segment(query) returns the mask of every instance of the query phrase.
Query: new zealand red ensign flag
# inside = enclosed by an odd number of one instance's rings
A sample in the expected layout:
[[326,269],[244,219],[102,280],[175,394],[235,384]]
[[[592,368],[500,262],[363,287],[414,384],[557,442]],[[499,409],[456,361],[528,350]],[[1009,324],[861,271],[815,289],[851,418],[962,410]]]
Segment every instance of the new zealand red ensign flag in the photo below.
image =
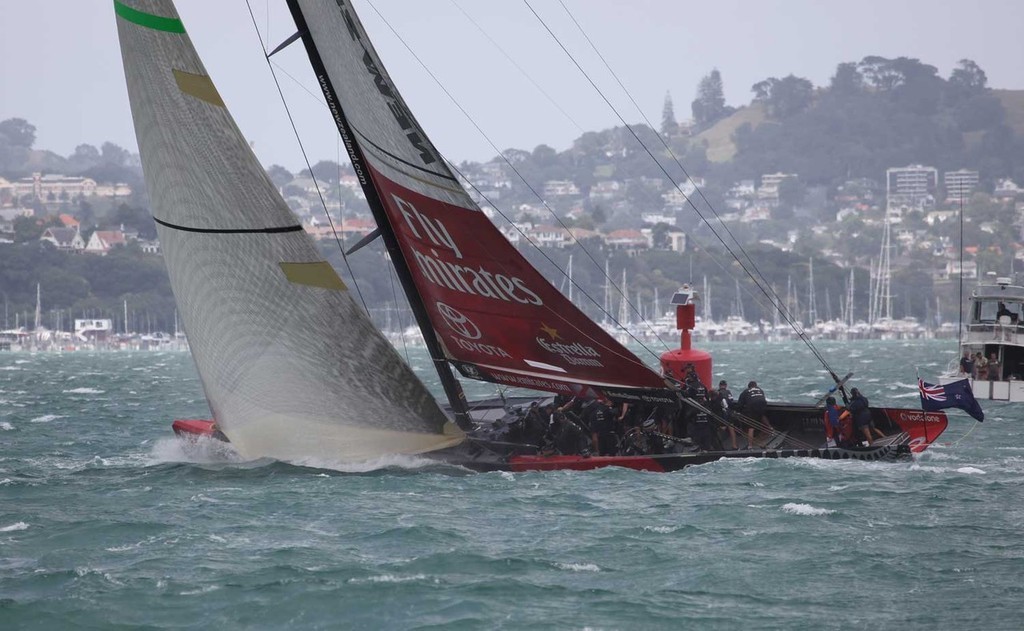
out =
[[936,411],[947,408],[954,407],[959,408],[965,411],[979,422],[984,420],[984,412],[974,396],[969,381],[965,379],[960,380],[943,385],[931,384],[924,382],[919,377],[919,387],[922,409],[926,411]]

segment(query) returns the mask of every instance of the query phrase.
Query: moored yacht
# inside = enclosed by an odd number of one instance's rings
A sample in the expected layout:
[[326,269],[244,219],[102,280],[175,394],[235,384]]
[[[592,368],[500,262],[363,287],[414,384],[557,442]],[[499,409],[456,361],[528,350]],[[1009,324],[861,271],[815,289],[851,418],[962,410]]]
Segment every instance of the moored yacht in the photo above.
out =
[[[979,353],[986,358],[986,366],[976,368],[970,376],[975,398],[1015,402],[1024,402],[1024,314],[1024,286],[1016,285],[1010,277],[997,277],[991,272],[988,278],[983,281],[972,291],[966,325],[959,347],[959,358],[968,352],[973,359]],[[961,379],[965,376],[958,359],[942,382]]]

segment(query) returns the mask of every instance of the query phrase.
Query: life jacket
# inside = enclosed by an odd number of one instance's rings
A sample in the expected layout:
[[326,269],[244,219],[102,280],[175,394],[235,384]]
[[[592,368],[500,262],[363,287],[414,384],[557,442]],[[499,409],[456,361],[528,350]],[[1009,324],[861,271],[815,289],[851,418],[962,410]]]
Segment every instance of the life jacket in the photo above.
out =
[[841,412],[838,406],[828,406],[825,411],[824,418],[824,424],[826,436],[831,439],[838,439],[839,435],[841,432],[840,418]]

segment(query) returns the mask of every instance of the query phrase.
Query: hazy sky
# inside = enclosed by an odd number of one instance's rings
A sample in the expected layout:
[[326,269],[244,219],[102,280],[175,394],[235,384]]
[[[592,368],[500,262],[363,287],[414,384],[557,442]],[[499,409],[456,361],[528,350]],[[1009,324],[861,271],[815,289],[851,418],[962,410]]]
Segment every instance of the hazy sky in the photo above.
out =
[[[767,77],[795,74],[826,85],[837,64],[870,55],[918,57],[947,76],[960,58],[972,58],[987,72],[991,88],[1024,89],[1024,3],[1019,0],[981,0],[971,3],[936,0],[864,0],[841,2],[814,0],[722,0],[695,2],[680,0],[562,0],[655,125],[659,125],[665,92],[671,92],[678,118],[688,118],[698,80],[715,66],[721,71],[729,104],[748,103],[751,85]],[[442,153],[454,161],[488,159],[496,153],[389,29],[388,22],[499,147],[531,149],[542,142],[562,150],[584,130],[600,130],[620,123],[521,0],[353,0],[385,64],[411,108]],[[4,33],[0,40],[0,120],[22,116],[38,128],[36,147],[68,155],[77,144],[111,141],[137,152],[125,87],[112,3],[108,0],[4,1]],[[244,0],[178,0],[177,7],[195,46],[233,115],[266,166],[277,162],[296,172],[304,163],[260,47],[260,36],[275,46],[295,30],[282,0],[250,0],[260,30],[258,36]],[[311,160],[338,158],[337,136],[312,77],[300,43],[273,58],[284,69],[278,73]],[[557,0],[528,0],[631,123],[641,120]],[[535,87],[515,65],[520,66],[541,88]]]

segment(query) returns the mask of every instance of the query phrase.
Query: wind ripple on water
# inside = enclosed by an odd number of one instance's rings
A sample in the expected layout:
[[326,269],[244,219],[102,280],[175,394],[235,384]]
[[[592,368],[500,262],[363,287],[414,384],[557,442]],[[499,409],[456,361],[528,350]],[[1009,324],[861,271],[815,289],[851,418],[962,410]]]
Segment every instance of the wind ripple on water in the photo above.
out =
[[[386,459],[355,468],[326,462],[245,461],[216,441],[187,444],[170,436],[170,419],[209,415],[187,354],[0,355],[0,431],[0,620],[9,628],[123,627],[382,628],[723,628],[891,627],[1016,629],[1024,568],[1024,491],[1024,427],[1012,407],[985,405],[992,421],[980,425],[954,414],[945,442],[910,462],[896,464],[802,460],[729,460],[666,475],[622,471],[475,474],[414,459]],[[731,384],[756,378],[772,399],[815,400],[828,390],[828,379],[791,345],[731,345],[712,349]],[[943,343],[822,345],[840,373],[869,357],[871,374],[853,378],[874,404],[911,402],[917,387],[905,366],[924,365],[949,351]]]

